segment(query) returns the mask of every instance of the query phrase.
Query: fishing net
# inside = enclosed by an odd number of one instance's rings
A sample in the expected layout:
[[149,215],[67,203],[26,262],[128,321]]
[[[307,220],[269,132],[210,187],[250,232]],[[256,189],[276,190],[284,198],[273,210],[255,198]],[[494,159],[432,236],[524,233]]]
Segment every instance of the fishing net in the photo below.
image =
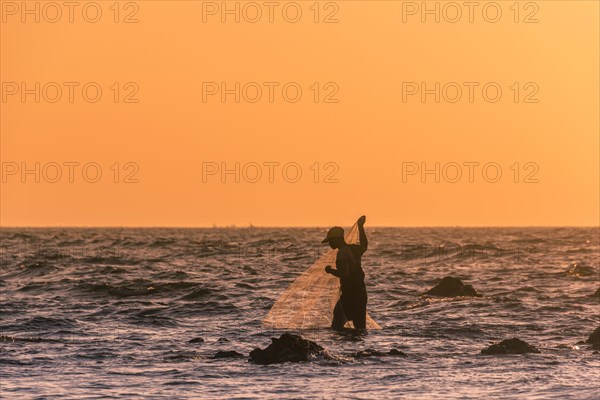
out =
[[[340,285],[339,278],[325,272],[325,267],[329,265],[334,266],[338,249],[330,249],[304,272],[285,290],[270,310],[263,322],[263,327],[283,329],[303,329],[330,328],[333,320],[333,310],[340,297]],[[357,244],[359,240],[359,233],[357,223],[345,234],[345,239],[348,244]],[[382,329],[367,313],[366,320],[366,329]],[[352,321],[347,321],[345,327],[353,328]]]

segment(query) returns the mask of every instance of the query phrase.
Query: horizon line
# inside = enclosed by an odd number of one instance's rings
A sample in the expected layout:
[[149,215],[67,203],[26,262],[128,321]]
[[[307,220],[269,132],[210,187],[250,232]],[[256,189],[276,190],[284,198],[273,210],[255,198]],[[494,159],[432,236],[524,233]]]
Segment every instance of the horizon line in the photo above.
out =
[[[87,228],[126,229],[200,229],[251,228],[265,229],[278,228],[326,228],[331,226],[327,225],[318,226],[316,225],[269,225],[259,226],[250,224],[248,225],[233,225],[191,226],[153,226],[99,225],[41,225],[37,226],[27,225],[0,226],[0,229],[21,229],[26,228],[30,229],[59,228]],[[600,225],[406,225],[402,226],[394,225],[367,225],[366,228],[600,228]]]

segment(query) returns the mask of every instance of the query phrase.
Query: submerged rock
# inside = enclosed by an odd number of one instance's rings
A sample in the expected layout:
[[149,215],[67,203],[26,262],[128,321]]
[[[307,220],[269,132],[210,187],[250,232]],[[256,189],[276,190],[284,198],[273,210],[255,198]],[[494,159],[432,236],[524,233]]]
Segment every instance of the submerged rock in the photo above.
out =
[[566,274],[571,275],[578,277],[588,276],[592,276],[596,273],[595,272],[593,268],[587,265],[580,263],[574,263],[569,266],[569,267],[565,272]]
[[228,342],[230,341],[226,338],[222,337],[220,338],[219,339],[218,337],[217,342],[223,343],[221,342]]
[[250,353],[250,361],[259,364],[268,365],[266,364],[280,363],[289,361],[292,362],[306,361],[313,357],[320,355],[325,355],[325,350],[321,346],[314,342],[293,334],[286,333],[281,335],[279,339],[271,338],[272,342],[267,348],[263,349],[257,348]]
[[463,296],[480,297],[481,295],[470,285],[466,285],[458,278],[449,276],[443,278],[436,286],[424,293],[427,295],[445,297],[454,297]]
[[589,296],[592,297],[600,298],[600,286],[594,293]]
[[236,351],[219,351],[211,358],[215,359],[230,358],[244,358],[246,357],[242,354]]
[[197,337],[197,338],[192,339],[187,343],[203,343],[205,340],[201,337]]
[[405,353],[399,350],[395,349],[391,349],[388,353],[388,355],[399,356],[408,356]]
[[374,357],[373,356],[377,357],[384,356],[406,356],[406,354],[396,349],[392,349],[388,352],[386,353],[382,352],[372,349],[365,349],[351,355],[356,358]]
[[600,326],[594,330],[590,335],[586,341],[585,343],[590,344],[592,344],[592,348],[595,349],[600,350]]
[[377,356],[384,356],[388,354],[372,349],[365,349],[352,354],[353,357],[357,358],[361,358]]
[[487,355],[510,354],[540,353],[540,351],[534,347],[523,341],[517,338],[514,338],[505,340],[497,344],[494,344],[485,349],[481,350],[481,354]]

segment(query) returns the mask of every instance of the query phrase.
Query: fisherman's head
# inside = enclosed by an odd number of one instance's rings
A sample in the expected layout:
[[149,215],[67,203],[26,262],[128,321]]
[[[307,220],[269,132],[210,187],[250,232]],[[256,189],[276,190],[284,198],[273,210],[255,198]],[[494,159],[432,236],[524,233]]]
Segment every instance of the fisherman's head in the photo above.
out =
[[334,249],[341,247],[345,243],[344,236],[344,232],[343,228],[339,227],[332,227],[327,233],[326,238],[321,243],[328,243],[331,248]]

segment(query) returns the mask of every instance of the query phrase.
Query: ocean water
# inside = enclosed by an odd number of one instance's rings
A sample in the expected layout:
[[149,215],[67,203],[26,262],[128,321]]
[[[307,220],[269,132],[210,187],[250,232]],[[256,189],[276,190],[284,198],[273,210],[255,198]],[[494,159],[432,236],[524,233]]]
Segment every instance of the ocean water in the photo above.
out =
[[[322,228],[103,229],[4,229],[0,233],[0,334],[13,338],[34,338],[30,341],[0,340],[0,397],[9,399],[30,398],[371,398],[453,399],[458,398],[596,399],[600,397],[600,354],[580,344],[600,323],[600,300],[589,296],[600,286],[600,232],[598,228],[367,228],[370,244],[363,260],[369,297],[369,312],[384,329],[361,335],[333,332],[327,329],[299,332],[302,336],[314,340],[340,358],[265,366],[254,365],[245,359],[211,359],[218,350],[234,350],[247,355],[253,348],[266,346],[283,332],[261,329],[261,321],[281,292],[326,250],[319,243],[326,229]],[[457,276],[483,294],[480,298],[431,299],[419,296],[444,276]],[[539,348],[541,354],[484,356],[478,353],[489,344],[516,336]],[[375,357],[356,360],[344,355],[368,348],[385,351],[395,348],[407,353],[407,357]],[[199,336],[205,343],[188,343]]]

